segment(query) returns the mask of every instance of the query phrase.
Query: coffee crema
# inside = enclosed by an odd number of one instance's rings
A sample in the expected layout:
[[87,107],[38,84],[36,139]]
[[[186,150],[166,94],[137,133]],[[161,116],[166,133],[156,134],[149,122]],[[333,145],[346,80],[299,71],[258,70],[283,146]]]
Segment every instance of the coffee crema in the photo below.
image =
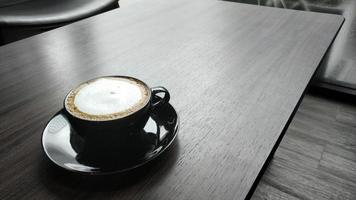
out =
[[143,82],[127,77],[103,77],[97,79],[91,80],[80,85],[69,93],[65,101],[65,106],[67,111],[74,116],[81,119],[95,121],[104,121],[117,119],[125,117],[141,109],[148,103],[150,96],[150,90]]

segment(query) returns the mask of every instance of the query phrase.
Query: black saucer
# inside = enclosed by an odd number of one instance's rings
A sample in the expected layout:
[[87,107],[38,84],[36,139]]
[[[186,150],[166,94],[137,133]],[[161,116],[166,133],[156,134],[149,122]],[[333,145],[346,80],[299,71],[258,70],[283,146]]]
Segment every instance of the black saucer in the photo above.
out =
[[[50,160],[58,166],[64,169],[74,172],[91,175],[106,174],[122,172],[138,167],[154,159],[167,149],[172,143],[176,137],[179,123],[177,114],[175,110],[169,103],[152,112],[148,121],[142,131],[146,141],[152,141],[143,154],[138,154],[134,151],[125,153],[125,155],[111,151],[106,154],[111,154],[111,159],[108,163],[98,162],[91,158],[91,155],[81,155],[80,150],[78,150],[78,140],[82,148],[85,143],[80,143],[81,139],[71,127],[63,110],[59,111],[48,123],[43,131],[42,140],[42,144],[44,151]],[[120,159],[123,157],[130,157],[133,159]]]

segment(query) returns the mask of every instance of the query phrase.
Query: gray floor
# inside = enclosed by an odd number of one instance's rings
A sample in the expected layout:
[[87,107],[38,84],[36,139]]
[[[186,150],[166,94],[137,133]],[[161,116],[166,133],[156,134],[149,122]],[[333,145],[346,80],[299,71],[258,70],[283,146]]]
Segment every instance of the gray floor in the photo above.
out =
[[331,100],[319,95],[311,94],[307,94],[303,100],[293,120],[273,158],[257,187],[252,199],[254,200],[267,199],[309,199],[313,200],[320,199],[356,199],[356,104],[346,103],[341,100]]

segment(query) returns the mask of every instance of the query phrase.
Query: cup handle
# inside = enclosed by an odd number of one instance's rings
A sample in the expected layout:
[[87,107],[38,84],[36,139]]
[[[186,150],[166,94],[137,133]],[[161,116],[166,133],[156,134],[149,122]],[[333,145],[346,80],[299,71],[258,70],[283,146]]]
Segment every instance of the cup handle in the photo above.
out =
[[[167,103],[168,103],[170,99],[170,95],[167,89],[163,87],[159,86],[157,87],[152,87],[151,90],[153,98],[151,106],[152,106],[152,109],[154,109],[158,107],[162,106]],[[163,98],[157,98],[158,96],[156,95],[160,93],[164,93],[164,94]]]

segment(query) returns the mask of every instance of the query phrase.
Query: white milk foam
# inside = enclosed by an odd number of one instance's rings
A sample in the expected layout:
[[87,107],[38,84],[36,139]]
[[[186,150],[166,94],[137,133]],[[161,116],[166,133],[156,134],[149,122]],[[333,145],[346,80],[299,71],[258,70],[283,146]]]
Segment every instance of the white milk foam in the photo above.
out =
[[124,79],[116,78],[102,78],[91,82],[90,82],[79,90],[76,94],[74,98],[74,105],[82,112],[91,115],[107,115],[126,111],[130,109],[141,102],[143,98],[145,98],[139,85]]

